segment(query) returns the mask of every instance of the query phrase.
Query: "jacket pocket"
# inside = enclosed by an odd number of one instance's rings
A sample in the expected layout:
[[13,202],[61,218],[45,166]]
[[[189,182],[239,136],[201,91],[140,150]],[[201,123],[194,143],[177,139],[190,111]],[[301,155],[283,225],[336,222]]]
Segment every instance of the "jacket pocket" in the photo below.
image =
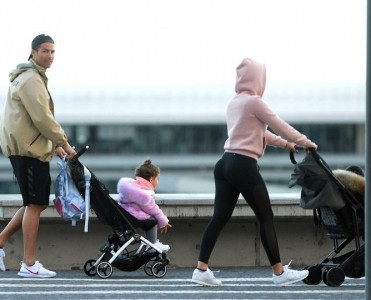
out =
[[29,145],[30,146],[32,146],[40,136],[41,134],[40,132],[36,137],[36,139],[35,137]]

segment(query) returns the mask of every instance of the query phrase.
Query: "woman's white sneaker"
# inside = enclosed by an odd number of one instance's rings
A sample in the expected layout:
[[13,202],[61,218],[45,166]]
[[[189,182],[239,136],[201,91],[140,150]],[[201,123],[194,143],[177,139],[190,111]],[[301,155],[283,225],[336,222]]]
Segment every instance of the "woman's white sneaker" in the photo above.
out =
[[304,279],[309,275],[309,271],[307,270],[303,270],[299,271],[290,269],[289,266],[291,262],[289,264],[284,266],[283,268],[283,272],[281,275],[277,275],[273,274],[273,280],[274,284],[281,286],[287,285],[300,281]]
[[36,261],[34,265],[30,266],[28,266],[23,262],[21,263],[21,267],[19,273],[18,271],[18,276],[22,277],[33,278],[46,278],[55,277],[56,273],[47,269],[43,267],[44,266],[38,262],[40,261]]
[[0,249],[0,270],[2,271],[6,271],[6,268],[4,262],[5,252],[1,247]]
[[216,279],[212,271],[211,271],[208,267],[206,271],[202,271],[196,268],[193,273],[193,275],[191,281],[194,283],[205,286],[218,286],[222,285],[222,282],[220,280]]

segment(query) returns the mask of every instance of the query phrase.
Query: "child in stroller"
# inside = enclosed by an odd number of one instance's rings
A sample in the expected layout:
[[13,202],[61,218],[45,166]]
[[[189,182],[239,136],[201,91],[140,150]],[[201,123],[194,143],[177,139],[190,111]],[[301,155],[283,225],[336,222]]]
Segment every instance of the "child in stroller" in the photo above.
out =
[[[333,240],[333,249],[322,261],[314,265],[305,267],[310,273],[303,283],[311,285],[317,285],[322,281],[329,286],[339,286],[344,282],[345,276],[353,278],[359,278],[365,276],[364,253],[364,228],[365,224],[364,207],[364,190],[365,182],[362,169],[356,166],[349,167],[345,170],[334,170],[333,172],[317,151],[311,150],[300,163],[296,163],[293,152],[290,153],[291,162],[295,165],[295,169],[291,176],[289,187],[296,185],[302,186],[300,206],[305,209],[313,209],[315,217],[319,214],[320,220],[327,230],[329,238]],[[350,249],[346,248],[353,240],[355,244],[355,248],[347,253],[340,255],[341,251]]]
[[[93,276],[97,275],[101,278],[107,278],[111,276],[113,272],[113,267],[123,271],[134,271],[143,266],[146,274],[150,276],[163,277],[167,271],[166,267],[170,262],[165,252],[153,243],[141,236],[136,232],[135,228],[141,228],[146,231],[155,226],[157,221],[153,219],[141,220],[136,219],[122,208],[110,195],[108,190],[97,178],[93,172],[89,169],[91,174],[90,187],[90,206],[95,213],[99,221],[110,226],[114,232],[108,236],[107,242],[100,247],[101,254],[98,259],[90,259],[85,262],[84,267],[84,272],[89,276]],[[71,177],[80,193],[84,196],[85,190],[84,167],[78,159],[87,148],[86,146],[83,151],[79,151],[78,155],[68,161],[71,173]]]
[[155,202],[155,194],[154,190],[158,185],[160,174],[160,168],[152,163],[148,158],[144,163],[135,169],[135,173],[136,179],[128,178],[124,177],[119,180],[118,184],[119,202],[122,207],[135,218],[143,221],[152,219],[155,225],[148,230],[146,230],[147,239],[163,251],[166,252],[171,248],[169,246],[163,244],[157,240],[157,222],[161,230],[161,233],[166,233],[168,228],[172,227],[168,219],[163,212]]

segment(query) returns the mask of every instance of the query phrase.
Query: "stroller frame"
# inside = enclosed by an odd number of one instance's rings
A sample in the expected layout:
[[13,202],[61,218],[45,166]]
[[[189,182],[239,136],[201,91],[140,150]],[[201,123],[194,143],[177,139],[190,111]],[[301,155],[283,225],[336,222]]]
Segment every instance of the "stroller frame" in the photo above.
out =
[[[166,253],[148,240],[137,233],[129,218],[137,223],[138,227],[147,221],[141,221],[136,219],[127,213],[115,200],[111,198],[107,189],[96,177],[94,173],[88,169],[91,173],[90,196],[90,206],[94,211],[97,216],[98,220],[112,227],[114,233],[109,236],[107,242],[100,247],[101,255],[96,259],[88,259],[84,265],[84,271],[86,275],[91,276],[97,275],[101,278],[109,278],[113,272],[113,266],[123,271],[135,271],[144,265],[144,270],[147,275],[159,278],[164,276],[167,271],[167,266],[170,261],[167,257]],[[84,196],[85,190],[85,183],[83,173],[84,165],[77,159],[88,150],[87,146],[80,150],[75,157],[69,160],[69,164],[71,172],[71,177],[80,193]],[[129,249],[129,246],[134,246],[140,244],[138,249]]]
[[[364,216],[362,221],[360,215],[364,214],[364,205],[358,201],[353,193],[345,187],[343,183],[337,179],[327,164],[315,149],[311,149],[310,151],[318,165],[324,170],[328,177],[336,186],[341,194],[345,204],[343,209],[337,210],[327,207],[320,207],[314,210],[314,215],[318,210],[320,218],[328,231],[328,235],[333,241],[333,249],[323,260],[314,265],[305,267],[309,272],[309,276],[302,281],[309,285],[317,285],[322,281],[327,285],[333,287],[340,286],[344,281],[346,276],[354,278],[359,278],[365,275],[364,256],[365,246],[361,242],[360,236],[364,234]],[[355,249],[345,254],[339,256],[337,255],[354,240],[355,245]],[[290,152],[290,160],[295,165],[296,163],[293,152]],[[300,146],[296,150],[304,150]],[[349,220],[349,212],[352,216]]]
[[[130,233],[130,231],[126,231],[125,236],[125,241],[122,243],[122,236],[120,237],[115,233],[109,236],[108,242],[101,247],[102,254],[97,260],[93,259],[87,260],[84,265],[84,272],[89,276],[95,276],[96,274],[101,278],[109,278],[113,272],[113,266],[125,271],[134,271],[143,265],[142,262],[146,261],[144,268],[145,273],[149,276],[154,276],[158,278],[163,277],[167,271],[166,266],[169,262],[164,252],[148,240],[136,233],[134,234]],[[141,257],[145,260],[140,260],[137,264],[134,260],[129,264],[120,264],[119,256],[124,254],[127,260],[137,257]],[[140,243],[139,248],[134,250],[128,250],[128,246]]]

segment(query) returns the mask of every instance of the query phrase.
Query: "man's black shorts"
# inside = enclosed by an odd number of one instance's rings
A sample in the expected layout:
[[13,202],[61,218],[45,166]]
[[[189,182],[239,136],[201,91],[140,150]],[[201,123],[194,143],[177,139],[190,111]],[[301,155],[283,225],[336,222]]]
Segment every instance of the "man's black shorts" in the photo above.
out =
[[10,156],[9,158],[13,168],[15,176],[19,185],[23,200],[23,206],[26,206],[30,204],[41,205],[49,205],[50,191],[51,180],[50,173],[50,169],[49,162],[43,162],[37,159],[23,156]]

